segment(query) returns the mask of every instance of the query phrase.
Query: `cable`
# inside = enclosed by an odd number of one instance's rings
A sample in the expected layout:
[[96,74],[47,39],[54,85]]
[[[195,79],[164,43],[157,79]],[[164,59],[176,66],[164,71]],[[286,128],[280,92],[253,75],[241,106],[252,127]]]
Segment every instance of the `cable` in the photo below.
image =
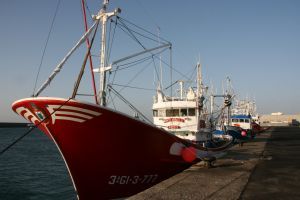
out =
[[130,29],[129,28],[121,19],[120,17],[120,20],[119,20],[124,28],[126,29],[126,31],[122,28],[119,26],[118,27],[126,33],[127,33],[129,37],[130,37],[135,41],[145,50],[146,48],[137,38],[133,33],[134,31]]
[[[133,81],[135,80],[137,76],[143,72],[151,63],[150,61],[146,66],[145,66],[139,71],[128,81],[126,85],[128,85]],[[125,89],[124,85],[119,91],[116,92],[120,93]],[[113,97],[112,100],[114,100]]]
[[127,85],[115,84],[111,84],[109,85],[116,86],[124,87],[128,88],[137,89],[149,91],[156,91],[156,89],[144,88],[131,86]]
[[49,32],[48,33],[48,34],[45,45],[43,51],[40,63],[38,69],[38,70],[35,81],[33,92],[32,94],[33,94],[34,96],[37,85],[38,79],[40,72],[43,62],[45,53],[47,48],[49,39],[52,31],[53,27],[57,14],[61,0],[58,0],[58,2],[56,8],[55,13],[53,17]]
[[[120,18],[124,21],[128,23],[129,24],[130,24],[135,27],[153,36],[156,38],[158,36],[154,34],[139,26],[138,26],[135,24],[123,18],[119,17]],[[159,38],[161,39],[167,43],[171,43],[165,39],[161,37]],[[158,42],[157,40],[156,42]]]
[[116,18],[116,19],[113,30],[112,38],[110,38],[111,34],[110,35],[111,31],[111,25],[113,22],[113,20],[111,20],[109,34],[109,38],[108,42],[109,41],[107,49],[107,56],[108,54],[106,61],[107,64],[110,59],[111,54],[112,50],[112,46],[114,41],[115,36],[115,32],[117,24],[118,24],[117,22],[118,18]]
[[85,2],[85,6],[87,9],[89,13],[90,18],[92,19],[92,13],[89,8],[88,5],[88,4],[86,0],[84,0]]

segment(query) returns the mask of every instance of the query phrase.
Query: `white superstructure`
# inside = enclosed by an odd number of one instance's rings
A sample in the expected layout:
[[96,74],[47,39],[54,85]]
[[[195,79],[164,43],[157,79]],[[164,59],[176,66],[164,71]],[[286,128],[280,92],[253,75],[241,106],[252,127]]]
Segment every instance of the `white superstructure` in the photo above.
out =
[[206,125],[207,121],[204,116],[203,101],[204,101],[202,80],[201,75],[201,66],[202,65],[198,64],[197,88],[195,90],[191,87],[184,89],[184,81],[181,80],[176,82],[179,84],[179,95],[176,97],[169,97],[165,95],[159,86],[157,90],[152,109],[153,109],[153,121],[155,125],[164,129],[172,133],[181,138],[197,142],[207,140],[211,138],[210,134],[210,130],[206,128],[207,124]]
[[[191,140],[195,140],[195,134],[197,130],[197,124],[198,119],[197,115],[196,94],[190,87],[186,95],[182,95],[180,98],[172,97],[166,97],[161,90],[158,89],[155,98],[154,96],[153,111],[153,119],[155,125],[175,134],[179,137]],[[183,94],[183,91],[180,92]]]

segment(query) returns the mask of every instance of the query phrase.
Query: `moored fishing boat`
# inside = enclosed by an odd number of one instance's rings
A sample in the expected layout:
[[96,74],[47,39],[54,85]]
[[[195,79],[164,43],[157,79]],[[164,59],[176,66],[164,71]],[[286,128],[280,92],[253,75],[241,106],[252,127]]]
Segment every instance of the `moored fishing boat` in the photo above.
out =
[[186,82],[194,82],[191,80],[185,80],[187,81],[179,80],[174,82],[179,84],[179,96],[167,96],[159,86],[157,90],[154,98],[153,109],[153,120],[155,125],[164,129],[167,131],[172,133],[178,137],[195,143],[204,142],[212,139],[211,134],[211,128],[209,122],[209,117],[204,104],[205,97],[204,96],[204,92],[207,88],[202,84],[202,77],[201,66],[198,62],[197,67],[197,77],[196,84],[197,82],[196,90],[191,86],[185,89],[184,84]]
[[[36,93],[32,97],[18,100],[12,104],[12,109],[18,114],[34,124],[53,140],[63,157],[73,182],[74,187],[80,199],[107,199],[127,197],[137,193],[178,173],[190,166],[206,155],[213,155],[231,146],[231,141],[217,148],[207,148],[176,136],[144,119],[142,114],[132,105],[127,102],[131,108],[137,112],[140,117],[134,117],[108,107],[107,94],[111,91],[123,100],[126,101],[111,85],[107,84],[107,73],[110,73],[117,64],[127,59],[149,53],[153,57],[152,51],[169,48],[171,44],[167,42],[159,45],[158,47],[144,48],[142,52],[136,53],[108,64],[107,57],[106,23],[114,17],[118,17],[121,9],[116,9],[111,12],[107,12],[108,1],[104,0],[101,10],[94,18],[94,23],[65,57],[57,66],[54,71]],[[72,54],[90,35],[93,35],[86,54],[72,94],[69,98],[43,97],[39,96],[62,68],[64,64]],[[93,103],[77,99],[78,95],[78,89],[83,73],[99,24],[101,24],[101,42],[100,67],[93,71],[100,74],[97,101]]]

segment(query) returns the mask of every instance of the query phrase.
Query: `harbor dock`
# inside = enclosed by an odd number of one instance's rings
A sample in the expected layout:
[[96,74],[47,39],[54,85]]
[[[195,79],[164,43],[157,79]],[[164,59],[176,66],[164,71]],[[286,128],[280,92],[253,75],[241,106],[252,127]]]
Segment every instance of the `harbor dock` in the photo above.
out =
[[131,200],[154,199],[300,199],[300,158],[299,154],[300,150],[300,127],[274,127],[258,135],[254,139],[247,142],[242,146],[236,145],[228,151],[226,155],[215,162],[213,168],[206,168],[201,161],[188,169],[140,193],[129,198]]

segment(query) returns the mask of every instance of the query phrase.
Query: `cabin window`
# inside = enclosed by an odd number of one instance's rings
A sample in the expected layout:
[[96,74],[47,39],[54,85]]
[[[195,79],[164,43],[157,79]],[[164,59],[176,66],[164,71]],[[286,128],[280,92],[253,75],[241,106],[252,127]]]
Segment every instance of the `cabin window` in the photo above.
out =
[[179,116],[179,109],[173,109],[173,116]]
[[249,119],[245,119],[245,123],[249,123],[251,121]]
[[180,116],[187,116],[187,109],[180,109]]
[[166,110],[166,115],[167,117],[171,117],[172,115],[172,110],[168,110],[170,109]]
[[235,123],[240,121],[237,119],[232,119],[232,122],[236,122]]
[[153,116],[156,117],[158,116],[158,111],[157,110],[153,110]]
[[240,122],[244,123],[246,121],[244,119],[240,119]]
[[158,111],[158,117],[165,117],[166,115],[165,110],[161,109],[159,110]]
[[179,109],[167,109],[166,112],[166,117],[170,117],[179,116]]
[[189,108],[188,111],[188,115],[191,116],[195,116],[195,109],[193,108]]

